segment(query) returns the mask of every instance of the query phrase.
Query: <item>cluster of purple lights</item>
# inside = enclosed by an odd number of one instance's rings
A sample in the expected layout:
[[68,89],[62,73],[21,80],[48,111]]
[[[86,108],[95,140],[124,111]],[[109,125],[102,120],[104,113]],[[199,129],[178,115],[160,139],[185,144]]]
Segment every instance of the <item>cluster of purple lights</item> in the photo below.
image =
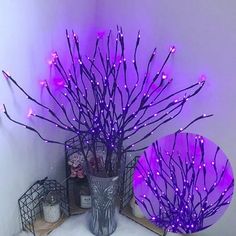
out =
[[[68,53],[71,66],[68,70],[57,52],[53,53],[49,65],[53,68],[57,79],[55,83],[61,88],[58,93],[54,91],[49,80],[39,81],[46,91],[52,104],[47,104],[29,94],[10,74],[3,71],[4,76],[12,83],[33,103],[45,112],[41,113],[36,109],[30,108],[27,117],[38,119],[54,127],[78,136],[86,162],[89,147],[94,154],[97,163],[95,143],[99,140],[106,148],[106,158],[103,170],[106,176],[119,174],[121,158],[125,153],[144,150],[143,141],[152,135],[162,126],[180,115],[188,100],[199,93],[205,84],[205,80],[199,81],[185,88],[167,94],[168,90],[172,83],[173,79],[168,77],[164,70],[169,59],[176,50],[175,46],[170,47],[164,61],[158,69],[153,71],[154,63],[156,56],[156,47],[152,52],[144,68],[140,69],[143,61],[139,60],[138,51],[141,39],[139,31],[136,39],[132,60],[127,59],[125,42],[125,38],[121,27],[117,27],[115,34],[115,40],[113,40],[111,31],[103,41],[104,33],[99,33],[95,43],[93,55],[89,57],[82,55],[78,36],[73,31],[71,36],[66,30],[66,38],[68,46]],[[3,112],[11,121],[36,133],[45,143],[55,143],[64,145],[65,143],[53,138],[47,138],[48,134],[44,136],[38,128],[18,121],[11,117],[3,104]],[[187,127],[196,121],[211,116],[201,115],[190,123]]]
[[134,175],[134,189],[136,200],[148,219],[159,227],[163,228],[164,230],[179,233],[193,233],[204,229],[215,223],[223,214],[231,200],[233,194],[234,180],[231,166],[227,158],[221,150],[215,144],[199,135],[178,132],[178,133],[165,137],[154,143],[146,150],[137,163]]

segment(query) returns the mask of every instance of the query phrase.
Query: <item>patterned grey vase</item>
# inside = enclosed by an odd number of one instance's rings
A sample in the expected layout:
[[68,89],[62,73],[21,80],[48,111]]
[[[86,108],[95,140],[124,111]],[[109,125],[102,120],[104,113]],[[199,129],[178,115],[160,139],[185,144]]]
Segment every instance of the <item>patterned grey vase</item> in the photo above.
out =
[[91,231],[94,235],[99,236],[107,236],[113,233],[117,227],[117,223],[115,217],[115,203],[118,190],[118,183],[119,185],[118,177],[113,177],[105,178],[93,176],[89,175],[89,182],[91,194],[92,205],[89,226]]

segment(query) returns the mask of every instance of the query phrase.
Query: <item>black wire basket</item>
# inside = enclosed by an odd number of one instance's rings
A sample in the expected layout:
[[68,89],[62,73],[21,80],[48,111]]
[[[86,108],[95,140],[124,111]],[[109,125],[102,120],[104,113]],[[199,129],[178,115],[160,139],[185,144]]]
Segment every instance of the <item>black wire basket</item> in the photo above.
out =
[[121,187],[120,196],[120,206],[119,213],[123,215],[134,221],[144,227],[152,231],[158,235],[163,236],[165,235],[165,232],[154,225],[144,218],[138,218],[133,215],[132,212],[130,205],[130,202],[134,195],[133,188],[133,176],[135,168],[135,166],[139,158],[140,157],[136,156],[132,158],[131,158],[130,162],[128,162],[124,169],[124,170]]
[[122,181],[120,195],[120,213],[122,213],[122,212],[128,205],[133,196],[133,175],[135,166],[138,159],[138,156],[137,156],[133,158],[125,167]]
[[[66,193],[66,188],[59,183],[55,180],[50,180],[46,178],[37,181],[19,198],[18,202],[20,213],[21,218],[22,228],[25,231],[31,232],[34,236],[38,235],[36,226],[37,222],[41,221],[42,217],[42,203],[45,197],[52,191],[56,191],[59,197],[59,201],[60,207],[62,214],[61,218],[63,218],[69,214],[67,194]],[[48,229],[48,231],[52,232],[52,229]],[[55,223],[53,226],[55,227]],[[62,220],[59,221],[62,222]]]

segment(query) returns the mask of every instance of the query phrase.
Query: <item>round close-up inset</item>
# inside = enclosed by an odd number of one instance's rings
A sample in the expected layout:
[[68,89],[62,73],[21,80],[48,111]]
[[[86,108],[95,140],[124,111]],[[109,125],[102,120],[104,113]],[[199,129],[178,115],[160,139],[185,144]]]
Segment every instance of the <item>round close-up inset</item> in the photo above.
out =
[[133,183],[135,199],[146,218],[158,227],[170,232],[188,234],[200,231],[205,229],[217,222],[224,213],[229,205],[232,199],[234,187],[234,180],[232,168],[228,159],[224,153],[215,143],[200,135],[189,133],[177,133],[163,137],[150,145],[140,157],[135,167]]

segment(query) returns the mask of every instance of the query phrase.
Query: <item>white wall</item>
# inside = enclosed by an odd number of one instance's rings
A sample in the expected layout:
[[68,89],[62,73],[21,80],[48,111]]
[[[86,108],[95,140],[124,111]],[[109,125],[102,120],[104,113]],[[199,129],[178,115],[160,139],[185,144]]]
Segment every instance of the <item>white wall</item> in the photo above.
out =
[[[62,53],[66,51],[65,29],[74,30],[81,34],[83,39],[82,44],[86,45],[90,32],[94,32],[93,27],[95,0],[84,1],[70,0],[64,1],[50,0],[46,1],[16,0],[0,0],[0,68],[6,70],[33,95],[40,99],[40,93],[39,80],[49,78],[49,68],[47,62],[53,49],[57,49]],[[18,211],[17,200],[20,196],[33,182],[46,176],[55,177],[62,179],[64,175],[64,149],[56,145],[45,144],[34,134],[12,123],[2,115],[0,117],[0,236],[9,236],[14,234],[20,230],[20,222]],[[31,124],[32,121],[27,120],[26,116],[29,106],[24,96],[13,87],[9,87],[6,81],[1,74],[0,86],[1,90],[0,97],[0,103],[6,103],[10,114],[14,117]]]
[[[123,26],[124,31],[128,39],[127,45],[130,47],[134,45],[137,30],[141,29],[143,45],[142,55],[146,56],[145,51],[149,51],[156,46],[159,50],[160,59],[162,58],[170,45],[174,43],[177,48],[177,53],[171,61],[171,73],[174,78],[173,88],[177,88],[196,82],[199,76],[203,74],[207,75],[207,83],[204,90],[195,98],[190,101],[180,119],[166,126],[157,137],[166,133],[172,132],[198,115],[205,113],[213,113],[214,117],[208,120],[202,121],[191,127],[189,131],[201,133],[220,145],[228,156],[236,174],[236,150],[235,146],[236,134],[236,112],[235,108],[236,100],[235,92],[236,82],[235,68],[236,58],[236,49],[235,45],[236,39],[236,16],[235,12],[236,6],[236,2],[232,0],[226,1],[201,0],[197,1],[179,0],[181,1],[153,0],[135,0],[131,1],[123,0],[118,1],[104,0],[100,0],[98,8],[98,29],[116,28],[116,24]],[[226,213],[218,223],[197,235],[222,235],[229,236],[236,235],[236,228],[234,227],[236,204],[235,196],[233,201]]]

